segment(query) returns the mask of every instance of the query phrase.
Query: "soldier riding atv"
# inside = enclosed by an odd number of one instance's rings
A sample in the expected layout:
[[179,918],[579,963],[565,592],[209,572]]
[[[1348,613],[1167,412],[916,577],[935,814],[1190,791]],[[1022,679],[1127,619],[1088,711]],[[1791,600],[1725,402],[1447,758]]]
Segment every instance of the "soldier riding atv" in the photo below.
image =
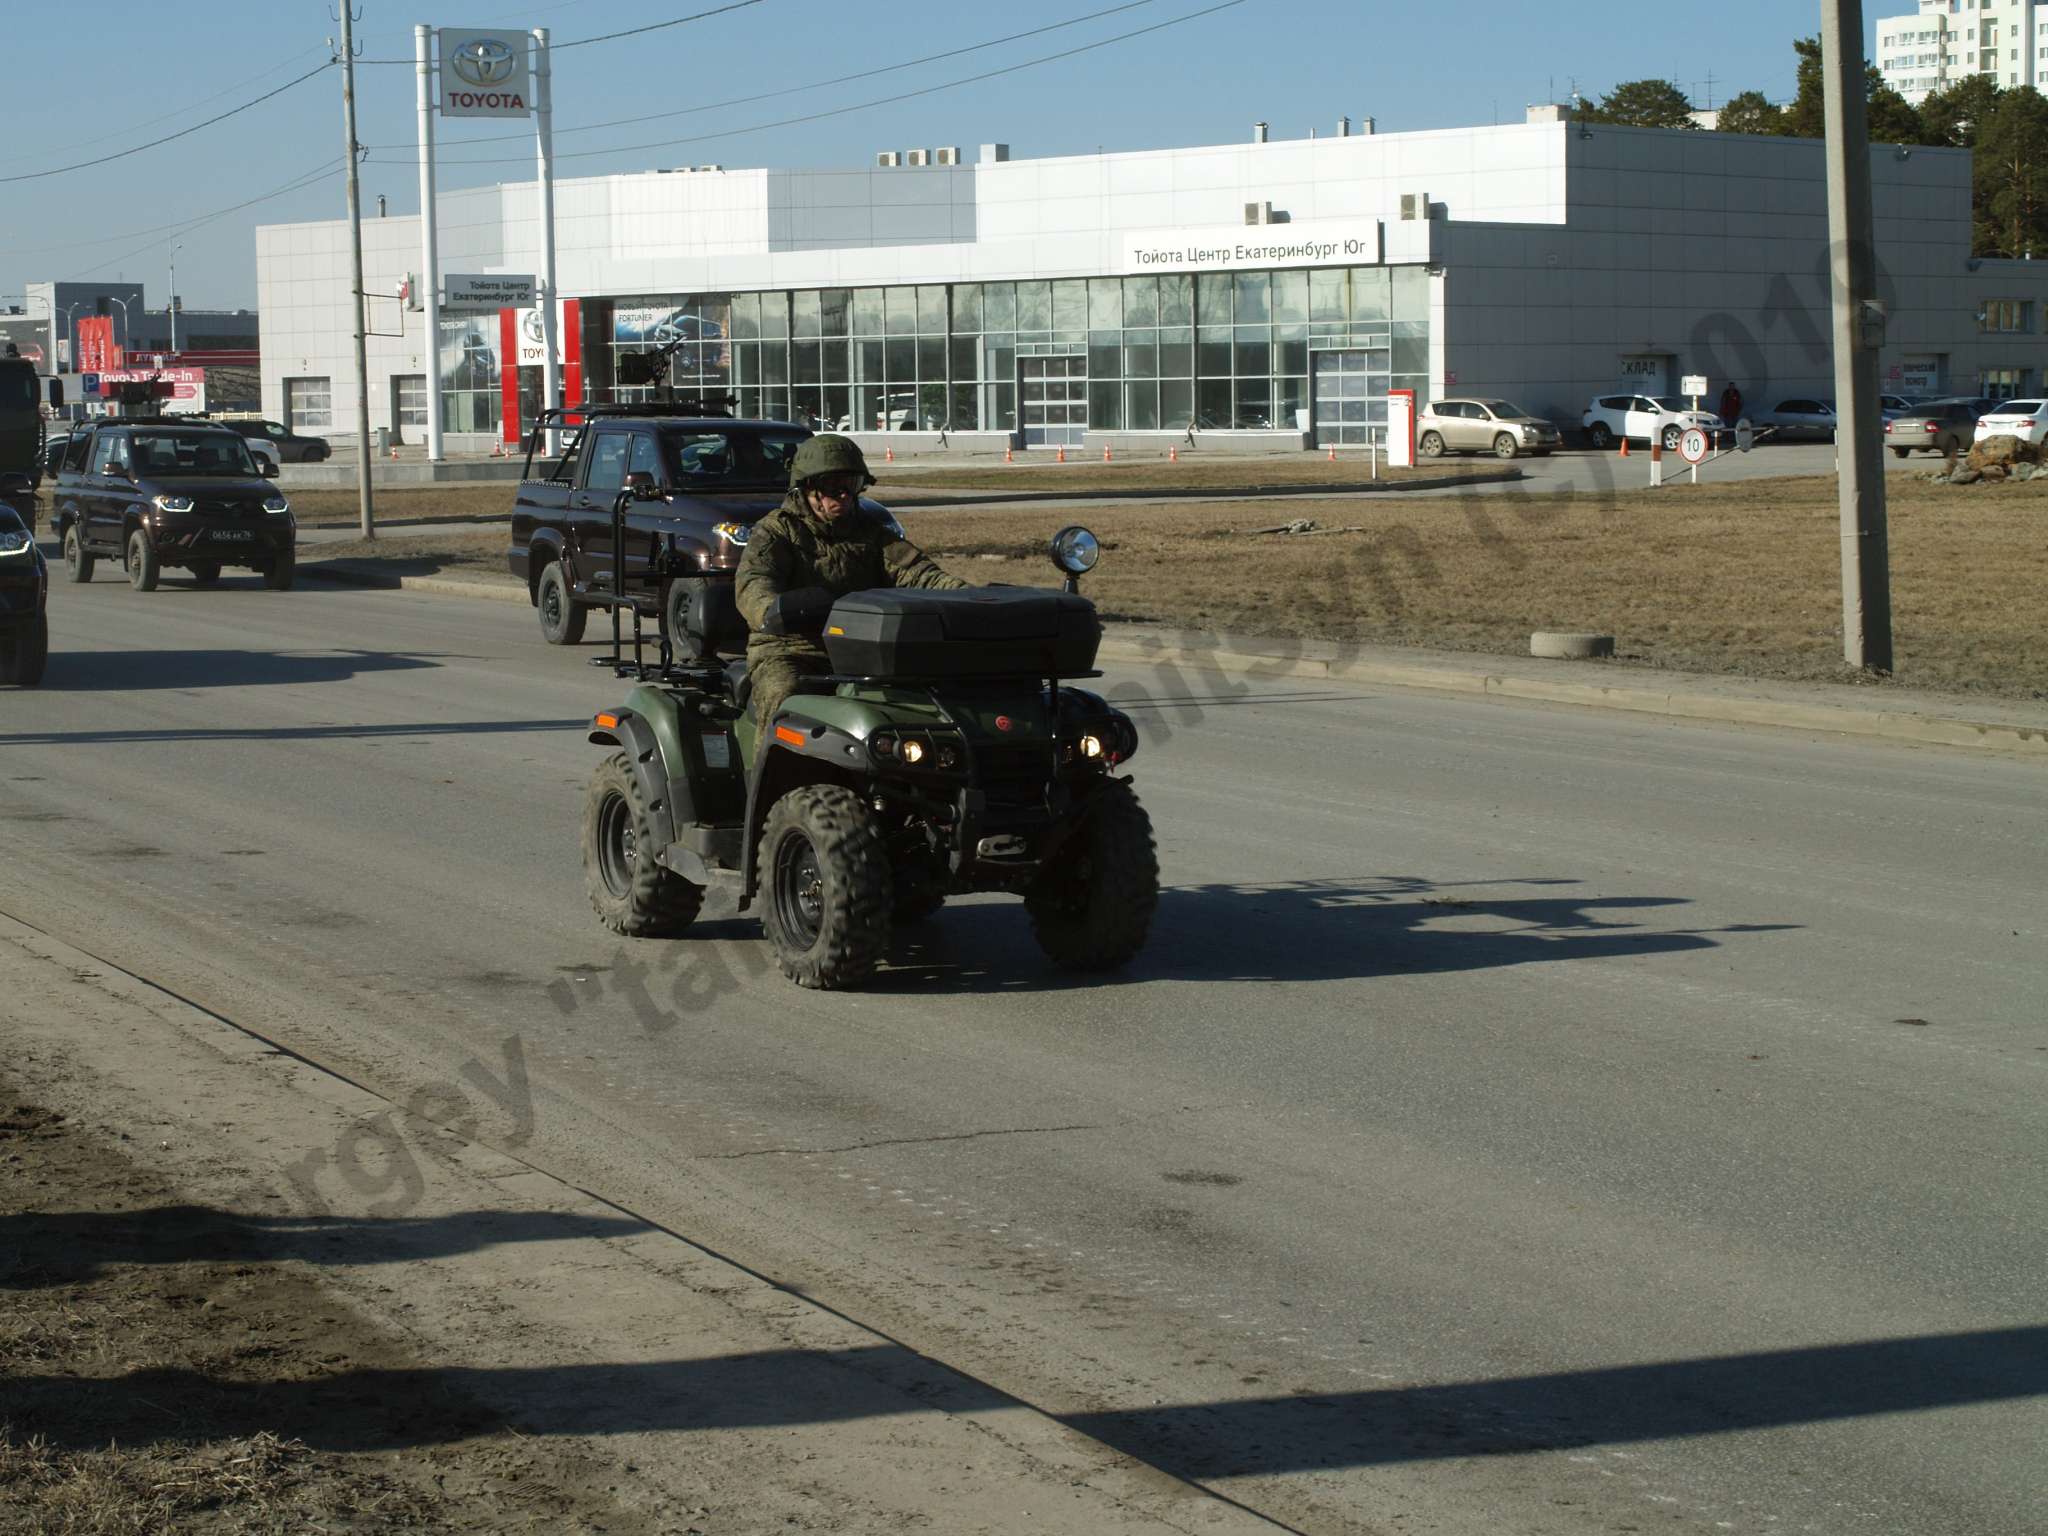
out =
[[[807,987],[858,985],[884,956],[893,925],[927,918],[953,893],[1000,891],[1022,896],[1040,947],[1060,966],[1090,970],[1120,966],[1143,946],[1159,890],[1152,826],[1126,779],[1114,775],[1138,747],[1131,720],[1071,680],[1091,678],[1101,628],[1077,581],[1100,557],[1093,534],[1065,528],[1051,544],[1067,590],[960,588],[889,528],[806,529],[793,512],[815,475],[866,478],[851,442],[818,438],[809,462],[794,463],[792,500],[758,527],[770,542],[739,580],[740,599],[777,643],[751,645],[731,584],[695,580],[678,631],[661,634],[659,663],[643,663],[636,612],[633,661],[621,661],[614,609],[615,667],[636,682],[621,706],[594,717],[589,740],[620,749],[597,768],[587,793],[582,842],[588,892],[605,925],[627,936],[679,935],[697,915],[710,887],[729,888],[744,912],[759,896],[764,928],[786,976]],[[628,485],[614,512],[621,529],[629,497],[653,493],[652,482]],[[767,579],[770,565],[807,585],[792,587]],[[761,672],[727,656],[745,646]],[[757,687],[783,695],[750,709]],[[777,536],[809,547],[775,554]]]

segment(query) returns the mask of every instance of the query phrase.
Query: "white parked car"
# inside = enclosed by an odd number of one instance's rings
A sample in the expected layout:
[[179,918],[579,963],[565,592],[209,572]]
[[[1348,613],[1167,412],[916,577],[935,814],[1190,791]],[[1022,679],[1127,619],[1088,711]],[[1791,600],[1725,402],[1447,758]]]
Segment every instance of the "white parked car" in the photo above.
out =
[[1974,431],[1974,441],[1980,442],[1994,436],[2011,436],[2038,447],[2048,438],[2048,399],[2021,399],[2004,402],[1977,420]]
[[1596,398],[1581,419],[1593,448],[1604,450],[1622,439],[1644,442],[1660,442],[1666,451],[1675,451],[1685,430],[1699,426],[1713,438],[1725,429],[1720,417],[1711,411],[1693,411],[1690,401],[1679,397],[1650,397],[1641,395],[1619,394]]
[[257,460],[260,468],[267,463],[275,473],[281,466],[281,456],[277,446],[263,437],[246,437],[245,440],[252,454]]

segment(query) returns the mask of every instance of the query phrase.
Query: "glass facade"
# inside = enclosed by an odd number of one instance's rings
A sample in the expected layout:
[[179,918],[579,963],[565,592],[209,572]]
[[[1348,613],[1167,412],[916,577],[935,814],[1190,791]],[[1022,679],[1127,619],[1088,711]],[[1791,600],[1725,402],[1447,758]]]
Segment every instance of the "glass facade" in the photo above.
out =
[[499,350],[499,317],[495,314],[443,318],[441,322],[439,365],[443,395],[443,427],[448,432],[498,432],[502,413]]
[[[595,395],[615,378],[614,354],[676,344],[669,378],[680,393],[735,398],[737,413],[829,430],[1018,431],[1020,378],[1032,376],[1024,426],[1031,441],[1078,441],[1078,431],[1307,430],[1330,414],[1311,402],[1314,380],[1342,375],[1348,404],[1337,414],[1383,425],[1386,388],[1410,387],[1428,399],[1428,281],[1420,267],[1355,267],[1202,274],[583,299],[586,389]],[[467,339],[451,351],[450,326],[444,321],[443,382],[480,373]],[[495,362],[489,387],[465,383],[478,419],[496,425]],[[1318,353],[1369,355],[1372,365],[1332,369]],[[1058,412],[1044,409],[1048,371],[1062,379]],[[617,388],[621,401],[650,396],[651,390]],[[449,430],[459,428],[451,392]],[[1033,358],[1064,361],[1025,367]]]

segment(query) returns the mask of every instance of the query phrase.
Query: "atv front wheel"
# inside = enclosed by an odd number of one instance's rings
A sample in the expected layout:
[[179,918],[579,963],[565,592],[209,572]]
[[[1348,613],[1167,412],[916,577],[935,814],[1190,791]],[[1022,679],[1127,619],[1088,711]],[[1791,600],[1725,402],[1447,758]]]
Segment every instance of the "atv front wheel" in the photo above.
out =
[[784,974],[803,987],[830,989],[856,985],[870,976],[889,943],[892,879],[886,844],[862,798],[851,789],[837,785],[813,785],[794,789],[774,804],[766,818],[756,863],[764,883],[763,926]]
[[1025,903],[1037,942],[1057,966],[1073,970],[1106,970],[1125,964],[1144,944],[1159,895],[1159,871],[1151,824],[1135,793],[1123,782],[1109,779],[1102,784],[1086,807],[1087,823],[1061,847],[1026,896]]
[[629,937],[674,936],[686,928],[702,908],[703,889],[662,866],[657,859],[660,850],[643,790],[624,753],[615,753],[599,765],[588,786],[582,832],[582,854],[587,888],[594,910],[607,927]]

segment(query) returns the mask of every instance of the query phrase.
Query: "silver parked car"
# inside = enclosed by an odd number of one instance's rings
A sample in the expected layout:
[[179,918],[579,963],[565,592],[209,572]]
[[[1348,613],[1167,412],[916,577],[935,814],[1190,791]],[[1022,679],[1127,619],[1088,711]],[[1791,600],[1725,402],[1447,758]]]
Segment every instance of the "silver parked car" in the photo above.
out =
[[1506,460],[1524,453],[1545,457],[1561,446],[1561,433],[1552,422],[1529,414],[1510,402],[1496,399],[1448,399],[1435,402],[1425,408],[1416,422],[1417,446],[1421,457],[1434,458],[1449,452],[1489,453]]
[[1833,441],[1837,431],[1837,418],[1830,402],[1809,398],[1793,398],[1779,401],[1770,409],[1758,412],[1750,419],[1757,430],[1770,429],[1770,439],[1782,442],[1803,441]]

